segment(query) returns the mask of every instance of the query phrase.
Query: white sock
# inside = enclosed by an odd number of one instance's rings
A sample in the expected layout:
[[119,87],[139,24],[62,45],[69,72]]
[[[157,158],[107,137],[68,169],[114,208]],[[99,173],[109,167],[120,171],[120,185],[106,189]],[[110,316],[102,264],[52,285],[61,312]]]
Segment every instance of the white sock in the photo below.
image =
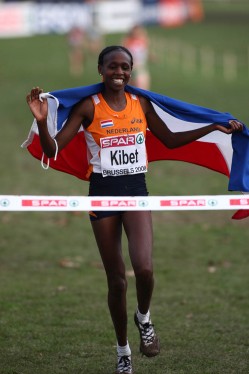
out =
[[131,350],[128,342],[127,340],[127,344],[124,346],[119,346],[117,342],[117,352],[118,356],[130,356],[131,354]]
[[149,311],[145,314],[140,313],[140,312],[137,308],[137,310],[136,314],[137,312],[138,321],[142,324],[150,322],[150,311]]

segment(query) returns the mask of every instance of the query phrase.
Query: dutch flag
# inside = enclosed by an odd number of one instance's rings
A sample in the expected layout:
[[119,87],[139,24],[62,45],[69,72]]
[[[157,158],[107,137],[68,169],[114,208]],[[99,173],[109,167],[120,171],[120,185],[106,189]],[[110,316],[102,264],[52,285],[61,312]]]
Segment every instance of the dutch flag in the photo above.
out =
[[[196,164],[226,175],[229,179],[228,190],[232,191],[249,192],[249,130],[245,125],[243,131],[229,135],[216,131],[190,144],[171,150],[166,148],[148,129],[146,143],[149,162],[159,160],[177,160]],[[126,91],[136,95],[142,95],[151,101],[158,114],[173,132],[189,130],[215,122],[228,127],[228,121],[236,118],[228,113],[224,113],[184,102],[159,94],[127,85]],[[103,82],[91,86],[72,88],[48,93],[42,95],[48,98],[49,107],[48,124],[51,136],[55,136],[63,126],[73,106],[85,97],[93,95],[103,91]],[[86,173],[88,165],[86,146],[83,126],[74,138],[59,154],[56,161],[50,158],[50,167],[71,174],[86,181]],[[36,121],[34,120],[27,139],[23,144],[34,157],[41,160],[42,153]],[[243,218],[249,215],[249,211],[240,210],[232,218]],[[102,126],[113,126],[112,121],[108,121]]]

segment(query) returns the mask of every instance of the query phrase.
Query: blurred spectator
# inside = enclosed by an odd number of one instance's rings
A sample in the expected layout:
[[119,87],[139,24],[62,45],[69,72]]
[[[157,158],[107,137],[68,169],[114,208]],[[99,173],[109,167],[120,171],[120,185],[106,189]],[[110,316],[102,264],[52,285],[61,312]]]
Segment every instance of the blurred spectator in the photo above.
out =
[[100,49],[102,49],[104,44],[103,39],[103,35],[100,29],[98,20],[97,9],[98,0],[87,0],[86,2],[89,8],[89,11],[91,15],[91,22],[87,29],[88,48],[89,52],[94,54],[99,53]]
[[77,26],[73,27],[72,27],[67,36],[67,38],[69,49],[69,54],[70,72],[72,75],[77,76],[81,75],[83,73],[84,61],[84,53],[85,35],[85,31],[81,28]]
[[[68,1],[64,0],[34,0],[31,2],[36,3],[68,3]],[[2,1],[0,0],[0,4],[1,2],[6,3],[14,3],[27,2],[27,0],[4,0]],[[86,1],[82,0],[73,0],[74,3],[83,3]]]
[[132,75],[130,83],[133,85],[143,89],[150,89],[150,74],[148,66],[149,54],[150,56],[149,47],[149,39],[145,28],[140,25],[135,25],[130,31],[124,39],[122,44],[130,51],[133,56],[134,64],[132,72]]
[[[40,3],[85,3],[89,1],[90,0],[75,0],[71,1],[65,0],[34,0],[31,2]],[[2,2],[27,2],[27,0],[0,0],[0,4]]]

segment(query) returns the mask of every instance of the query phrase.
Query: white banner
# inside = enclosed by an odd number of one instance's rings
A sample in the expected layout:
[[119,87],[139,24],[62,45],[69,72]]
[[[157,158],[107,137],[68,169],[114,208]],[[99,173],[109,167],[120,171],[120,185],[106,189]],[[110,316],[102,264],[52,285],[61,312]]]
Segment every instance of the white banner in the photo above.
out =
[[150,196],[146,197],[142,196],[132,197],[110,197],[66,196],[42,196],[22,195],[18,196],[12,195],[0,195],[0,211],[98,211],[102,210],[121,211],[138,211],[142,210],[161,211],[187,211],[220,210],[228,210],[249,209],[249,194],[245,195],[213,195],[181,196]]
[[108,1],[103,1],[96,3],[96,8],[95,8],[97,24],[98,24],[100,29],[103,33],[122,32],[126,32],[136,24],[143,21],[142,14],[143,16],[143,8],[140,0],[126,0],[114,1],[110,0]]
[[160,24],[164,26],[175,26],[180,25],[189,20],[198,20],[202,18],[202,13],[201,0],[190,1],[184,0],[173,1],[169,0],[150,2],[144,2],[141,0],[101,0],[103,1],[81,2],[76,1],[56,3],[51,2],[37,3],[29,1],[23,2],[14,1],[10,3],[0,3],[0,37],[11,37],[53,33],[67,33],[74,26],[78,26],[86,30],[89,28],[97,28],[98,32],[105,33],[126,32],[136,24]]
[[9,3],[7,4],[0,4],[0,37],[11,37],[28,36],[33,34],[32,27],[33,22],[31,16],[31,7],[30,3]]

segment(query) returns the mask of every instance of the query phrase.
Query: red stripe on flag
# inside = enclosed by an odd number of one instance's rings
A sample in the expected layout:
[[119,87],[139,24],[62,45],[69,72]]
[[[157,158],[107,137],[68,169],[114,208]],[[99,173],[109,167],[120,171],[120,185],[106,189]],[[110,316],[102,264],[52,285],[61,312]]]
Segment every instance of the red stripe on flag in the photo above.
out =
[[242,210],[238,210],[232,217],[232,219],[236,219],[238,220],[243,219],[249,217],[249,210],[244,209],[246,210],[244,210],[240,209]]
[[148,157],[149,162],[153,161],[164,160],[175,160],[187,162],[206,167],[210,169],[221,173],[229,177],[230,172],[227,165],[226,161],[218,147],[213,143],[208,143],[196,141],[184,146],[174,149],[169,149],[164,146],[151,132],[147,132],[146,147],[147,147]]
[[[55,162],[53,158],[50,159],[50,167],[59,171],[67,173],[75,176],[80,179],[87,180],[86,175],[88,169],[88,165],[85,139],[84,132],[79,132],[65,148],[61,151],[59,153]],[[42,151],[40,143],[39,136],[35,135],[31,145],[28,146],[28,151],[37,159],[41,160],[42,156]],[[44,158],[44,163],[46,160],[46,155]]]

